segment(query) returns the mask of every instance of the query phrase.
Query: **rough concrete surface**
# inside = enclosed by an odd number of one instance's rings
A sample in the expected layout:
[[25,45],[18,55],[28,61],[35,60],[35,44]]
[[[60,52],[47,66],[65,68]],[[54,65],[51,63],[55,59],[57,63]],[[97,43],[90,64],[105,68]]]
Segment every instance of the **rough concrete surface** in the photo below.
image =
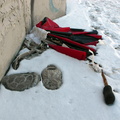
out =
[[35,86],[39,83],[41,79],[40,80],[40,75],[34,72],[30,73],[20,73],[6,76],[2,78],[1,82],[5,87],[6,88],[10,90],[17,91],[22,91],[26,89],[28,89]]
[[49,65],[42,71],[41,75],[43,84],[45,87],[45,88],[53,90],[60,88],[63,82],[62,79],[62,71],[58,68],[56,68],[58,67],[52,64],[51,64]]
[[1,79],[8,67],[13,57],[15,56],[19,49],[22,43],[25,36],[25,21],[24,14],[23,14],[25,9],[23,0],[1,0],[0,3],[0,79]]
[[34,19],[33,23],[34,25],[38,23],[40,21],[45,17],[50,17],[48,18],[54,19],[62,16],[65,15],[66,7],[66,0],[40,0],[42,1],[38,0],[34,0],[33,13],[33,21]]

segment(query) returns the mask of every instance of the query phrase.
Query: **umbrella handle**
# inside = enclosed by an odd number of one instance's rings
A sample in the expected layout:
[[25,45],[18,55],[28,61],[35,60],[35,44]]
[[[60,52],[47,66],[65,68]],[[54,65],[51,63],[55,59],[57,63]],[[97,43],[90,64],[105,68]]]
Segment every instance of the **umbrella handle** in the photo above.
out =
[[107,80],[104,74],[103,69],[101,69],[101,73],[103,80],[105,86],[109,85],[108,84]]
[[112,91],[112,87],[109,85],[108,85],[104,87],[103,92],[105,103],[108,105],[113,104],[115,100],[115,96],[113,92]]
[[115,96],[112,90],[112,87],[109,85],[108,84],[107,80],[104,74],[103,70],[101,70],[101,73],[105,87],[103,88],[103,92],[105,103],[108,105],[113,104],[115,100]]

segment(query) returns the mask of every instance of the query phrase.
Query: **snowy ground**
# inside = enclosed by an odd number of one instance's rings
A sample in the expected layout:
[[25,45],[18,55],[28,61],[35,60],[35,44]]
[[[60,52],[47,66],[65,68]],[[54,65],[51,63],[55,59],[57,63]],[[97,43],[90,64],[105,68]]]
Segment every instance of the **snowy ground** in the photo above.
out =
[[63,84],[60,89],[52,91],[44,88],[41,81],[37,86],[27,90],[23,92],[13,92],[6,89],[1,84],[0,97],[0,120],[98,120],[118,120],[120,117],[120,11],[120,1],[118,0],[67,0],[67,15],[55,20],[60,26],[70,27],[77,28],[82,28],[88,30],[93,29],[97,29],[103,37],[105,44],[103,45],[98,45],[96,48],[99,54],[95,57],[95,61],[102,65],[109,83],[113,88],[116,99],[115,103],[111,106],[105,105],[102,92],[104,85],[102,79],[101,74],[93,71],[89,66],[86,61],[80,61],[76,59],[67,56],[59,53],[51,49],[46,51],[41,55],[30,60],[23,60],[18,70],[15,71],[11,68],[8,74],[18,73],[25,72],[36,72],[40,74],[45,67],[50,64],[54,64],[62,70],[63,74]]

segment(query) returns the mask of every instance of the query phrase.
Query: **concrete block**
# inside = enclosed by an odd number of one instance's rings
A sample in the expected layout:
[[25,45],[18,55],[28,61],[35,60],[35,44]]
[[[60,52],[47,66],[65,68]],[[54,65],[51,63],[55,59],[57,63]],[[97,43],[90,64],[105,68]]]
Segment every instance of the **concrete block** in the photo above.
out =
[[34,0],[33,11],[33,25],[35,25],[45,17],[49,17],[50,19],[54,19],[62,16],[65,15],[66,11],[66,0]]
[[8,67],[10,64],[13,57],[15,56],[19,49],[24,39],[25,35],[25,20],[23,16],[24,11],[23,6],[23,1],[19,0],[4,0],[0,1],[0,79],[1,79],[8,68]]

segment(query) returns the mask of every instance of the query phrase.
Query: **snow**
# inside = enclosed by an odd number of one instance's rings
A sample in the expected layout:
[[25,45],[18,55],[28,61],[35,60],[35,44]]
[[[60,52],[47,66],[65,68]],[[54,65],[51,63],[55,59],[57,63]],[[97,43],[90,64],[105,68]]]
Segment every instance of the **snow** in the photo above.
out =
[[[35,72],[41,74],[42,70],[50,64],[54,64],[60,68],[63,74],[63,85],[57,90],[47,90],[43,85],[41,81],[37,86],[22,92],[15,92],[7,90],[3,85],[1,85],[0,96],[0,107],[1,105],[0,114],[0,120],[62,120],[114,120],[118,120],[120,117],[120,11],[120,1],[118,0],[67,0],[67,15],[55,20],[55,22],[62,26],[76,28],[82,28],[87,30],[96,29],[102,35],[104,40],[104,44],[99,44],[96,48],[98,53],[95,57],[95,61],[103,66],[106,77],[114,92],[116,99],[114,104],[109,106],[104,103],[103,93],[102,93],[104,86],[102,78],[100,73],[97,73],[89,66],[87,61],[80,61],[78,60],[57,52],[54,50],[50,49],[46,51],[39,56],[35,57],[30,60],[26,60],[26,59],[22,61],[18,70],[13,70],[11,66],[8,74],[18,73]],[[23,53],[23,51],[20,52]]]

